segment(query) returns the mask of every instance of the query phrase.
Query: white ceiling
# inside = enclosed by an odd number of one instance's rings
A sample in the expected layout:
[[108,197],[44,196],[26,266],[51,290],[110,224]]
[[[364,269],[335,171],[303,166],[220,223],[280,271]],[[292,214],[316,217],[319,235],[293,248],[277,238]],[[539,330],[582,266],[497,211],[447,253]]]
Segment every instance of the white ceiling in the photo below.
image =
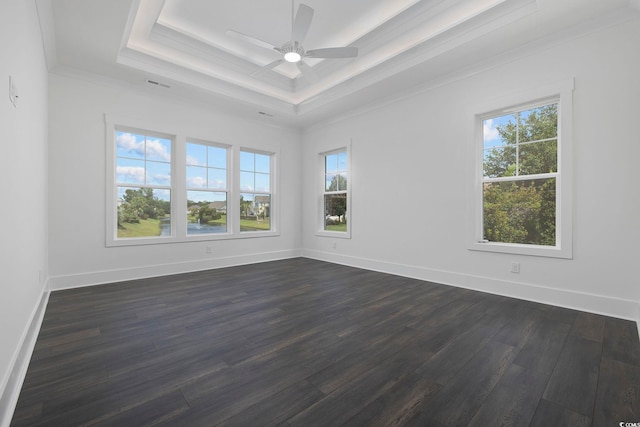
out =
[[234,30],[279,46],[289,41],[293,14],[301,1],[275,0],[36,0],[44,37],[46,55],[50,71],[120,81],[183,97],[194,98],[245,114],[261,115],[262,119],[302,127],[372,102],[410,91],[447,78],[453,78],[478,67],[489,67],[505,59],[624,19],[640,12],[640,0],[301,0],[316,11],[303,46],[306,50],[327,47],[356,46],[359,50],[359,57],[346,59],[305,60],[319,77],[315,82],[301,76],[295,65],[286,63],[259,76],[251,76],[260,67],[281,57],[278,52],[250,44],[228,35],[226,30]]

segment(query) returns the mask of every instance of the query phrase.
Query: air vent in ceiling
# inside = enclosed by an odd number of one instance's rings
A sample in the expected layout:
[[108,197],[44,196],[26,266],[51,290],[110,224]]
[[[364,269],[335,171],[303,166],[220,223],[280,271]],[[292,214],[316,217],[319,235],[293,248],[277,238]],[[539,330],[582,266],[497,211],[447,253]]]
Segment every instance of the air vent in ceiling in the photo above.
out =
[[156,86],[158,86],[166,88],[170,88],[170,86],[166,84],[162,83],[152,80],[148,79],[147,82],[149,84]]

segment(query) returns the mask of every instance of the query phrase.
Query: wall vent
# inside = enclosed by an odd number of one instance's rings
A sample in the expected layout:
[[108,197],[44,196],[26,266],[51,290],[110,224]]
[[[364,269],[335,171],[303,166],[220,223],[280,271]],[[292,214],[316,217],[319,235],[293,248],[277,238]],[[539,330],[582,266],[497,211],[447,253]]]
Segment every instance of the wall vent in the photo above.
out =
[[152,80],[148,79],[147,82],[149,84],[166,88],[170,88],[170,86],[166,84],[162,83]]

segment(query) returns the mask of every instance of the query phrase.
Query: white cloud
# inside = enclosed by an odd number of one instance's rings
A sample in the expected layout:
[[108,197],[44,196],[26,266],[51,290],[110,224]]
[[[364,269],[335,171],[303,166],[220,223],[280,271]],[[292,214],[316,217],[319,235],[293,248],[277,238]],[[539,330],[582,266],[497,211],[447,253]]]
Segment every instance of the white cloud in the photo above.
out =
[[188,187],[197,188],[204,188],[206,185],[206,179],[203,177],[191,177],[187,179],[187,185]]
[[129,152],[134,152],[140,156],[144,156],[144,141],[136,141],[135,136],[129,133],[120,133],[117,138],[117,147]]
[[199,159],[195,157],[187,155],[186,161],[187,165],[200,166],[205,166],[201,164],[200,165]]
[[493,119],[488,119],[483,121],[483,131],[484,141],[490,141],[497,140],[499,137],[499,133],[497,129],[494,125],[493,123]]
[[116,168],[117,180],[118,182],[137,183],[144,183],[145,179],[145,169],[141,167],[119,166]]
[[152,182],[161,185],[166,185],[170,183],[171,181],[171,176],[167,174],[157,174],[152,177]]
[[[123,151],[136,154],[141,157],[145,157],[145,143],[144,139],[139,141],[136,140],[136,136],[130,133],[123,133],[118,133],[116,143],[118,148]],[[171,154],[167,147],[158,139],[152,139],[146,138],[146,156],[154,160],[169,161],[171,160]]]
[[225,181],[221,180],[216,180],[212,182],[210,182],[210,184],[211,188],[218,189],[224,189],[225,187]]
[[171,157],[169,152],[167,151],[167,147],[160,142],[160,140],[156,139],[155,140],[147,139],[146,148],[147,153],[147,157],[160,160],[166,161],[170,161]]

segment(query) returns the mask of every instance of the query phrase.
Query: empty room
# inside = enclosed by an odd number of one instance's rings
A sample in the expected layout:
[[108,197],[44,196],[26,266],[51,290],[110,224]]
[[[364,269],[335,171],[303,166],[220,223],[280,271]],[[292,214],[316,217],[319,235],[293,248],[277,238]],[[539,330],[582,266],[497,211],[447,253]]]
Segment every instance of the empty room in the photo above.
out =
[[2,192],[0,259],[0,426],[640,426],[640,281],[634,267],[640,253],[640,195],[635,174],[640,156],[640,0],[109,0],[5,0],[0,3],[0,89],[0,128],[5,132],[0,153]]

